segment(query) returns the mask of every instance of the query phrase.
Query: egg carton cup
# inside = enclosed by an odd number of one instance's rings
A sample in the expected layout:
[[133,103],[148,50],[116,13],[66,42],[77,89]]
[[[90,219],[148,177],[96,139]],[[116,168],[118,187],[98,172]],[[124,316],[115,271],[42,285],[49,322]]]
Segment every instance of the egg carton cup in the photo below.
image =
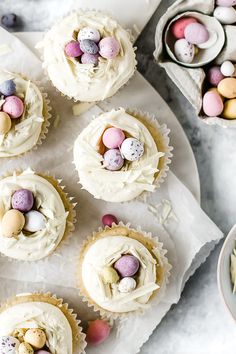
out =
[[78,354],[85,354],[85,349],[87,345],[86,340],[86,336],[83,332],[81,325],[80,327],[81,321],[77,318],[77,314],[74,313],[74,310],[70,309],[68,304],[64,302],[63,298],[57,298],[57,296],[53,294],[49,293],[36,292],[31,294],[20,294],[5,301],[7,302],[0,305],[0,313],[2,313],[6,310],[13,306],[24,303],[31,302],[42,302],[50,304],[57,307],[64,314],[68,321],[70,325],[72,331],[73,341],[73,353]]
[[[169,22],[170,21],[181,13],[190,12],[196,12],[212,16],[215,6],[215,0],[177,0],[165,13],[161,18],[157,26],[155,36],[155,44],[156,48],[154,54],[155,61],[162,67],[164,68],[167,74],[191,104],[195,110],[198,117],[204,122],[210,125],[218,125],[222,127],[236,127],[236,120],[229,120],[222,117],[207,117],[202,110],[204,86],[206,77],[204,69],[202,68],[191,68],[180,65],[170,59],[170,58],[167,54],[164,44],[164,36],[165,30]],[[236,46],[235,42],[236,30],[236,26],[228,25],[223,26],[226,38],[224,48],[215,60],[214,63],[220,65],[226,60],[236,61]]]
[[105,237],[109,231],[109,236],[121,235],[133,238],[140,242],[157,258],[160,265],[161,265],[161,269],[158,275],[160,278],[159,284],[160,288],[156,290],[149,301],[151,307],[153,303],[157,304],[162,300],[165,294],[167,286],[169,282],[170,272],[172,268],[166,256],[167,252],[163,247],[163,243],[159,242],[158,237],[153,237],[151,233],[143,231],[139,225],[136,229],[131,228],[130,223],[124,224],[123,222],[119,222],[116,226],[113,222],[112,227],[105,226],[104,228],[101,227],[86,238],[81,247],[77,265],[76,274],[77,284],[78,290],[83,302],[85,303],[96,312],[99,312],[100,316],[110,321],[113,321],[117,319],[125,319],[131,316],[137,316],[145,314],[145,309],[140,309],[135,311],[123,313],[117,313],[105,310],[97,304],[91,299],[83,285],[82,272],[82,266],[83,258],[87,248],[98,239]]
[[[58,252],[64,245],[68,245],[69,241],[72,236],[75,229],[75,224],[77,223],[76,212],[75,208],[78,202],[74,202],[75,197],[71,197],[65,190],[66,186],[63,184],[63,180],[51,176],[47,174],[39,173],[37,171],[36,175],[40,176],[48,181],[56,190],[59,194],[64,205],[65,209],[68,214],[66,222],[66,226],[64,234],[60,242],[56,248],[49,254],[45,257],[41,259],[34,261],[24,260],[20,260],[9,257],[1,253],[0,252],[1,256],[7,258],[9,261],[17,263],[25,263],[30,264],[33,262],[47,262],[48,258],[53,256],[55,252]],[[0,177],[0,180],[4,179],[4,178],[12,176],[14,174],[11,172],[7,172]],[[14,171],[15,175],[20,175],[23,171],[18,169],[18,170]]]

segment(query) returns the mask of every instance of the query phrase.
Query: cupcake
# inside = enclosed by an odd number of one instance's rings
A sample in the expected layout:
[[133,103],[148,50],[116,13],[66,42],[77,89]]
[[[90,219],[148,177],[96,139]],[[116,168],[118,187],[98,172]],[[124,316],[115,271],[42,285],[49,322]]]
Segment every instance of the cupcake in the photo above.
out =
[[101,101],[115,94],[133,75],[136,67],[136,62],[134,49],[131,42],[130,34],[125,30],[114,20],[102,13],[95,11],[87,11],[79,10],[74,12],[54,25],[50,31],[46,34],[44,40],[36,46],[42,50],[43,58],[43,64],[53,85],[64,95],[77,101],[93,102],[97,101]]
[[18,156],[25,153],[30,150],[38,144],[40,144],[46,133],[49,125],[48,119],[51,117],[50,113],[49,100],[34,83],[20,75],[2,70],[0,70],[0,158]]
[[68,307],[63,301],[49,294],[35,293],[37,294],[20,294],[9,300],[0,306],[0,353],[3,354],[66,354],[77,354],[84,353],[84,349],[86,345],[85,340],[85,336],[79,326],[80,321],[77,320],[77,316]]
[[0,252],[4,255],[18,260],[31,261],[36,261],[44,258],[51,254],[67,236],[69,232],[73,230],[74,212],[73,207],[67,199],[67,195],[62,190],[57,180],[52,177],[38,174],[29,169],[19,173],[15,172],[14,174],[0,180]]
[[80,253],[78,269],[78,285],[81,295],[84,299],[91,306],[102,315],[113,317],[139,312],[146,309],[150,305],[152,301],[159,302],[165,293],[166,285],[168,281],[170,266],[166,257],[165,258],[166,251],[162,249],[162,244],[158,242],[158,238],[152,238],[151,235],[139,230],[132,229],[127,225],[120,223],[117,225],[113,224],[111,228],[107,226],[105,228],[93,233],[84,244]]
[[83,130],[74,143],[74,161],[81,185],[97,199],[101,199],[111,202],[122,202],[129,201],[139,196],[145,192],[154,192],[163,180],[166,175],[171,156],[168,136],[169,132],[165,125],[160,126],[156,120],[146,114],[137,112],[128,112],[123,108],[104,113],[95,119]]

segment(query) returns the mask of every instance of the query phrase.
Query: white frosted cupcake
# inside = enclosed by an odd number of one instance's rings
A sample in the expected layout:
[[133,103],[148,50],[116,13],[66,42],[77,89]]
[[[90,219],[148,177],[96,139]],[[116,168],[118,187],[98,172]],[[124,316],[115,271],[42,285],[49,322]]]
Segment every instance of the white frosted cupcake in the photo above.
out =
[[73,229],[73,223],[75,215],[72,204],[68,201],[67,196],[62,190],[57,180],[52,177],[38,174],[29,169],[19,173],[15,172],[14,174],[0,180],[0,252],[4,255],[18,260],[29,261],[36,261],[46,257],[52,253]]
[[79,175],[79,179],[82,187],[92,194],[97,199],[101,199],[111,202],[122,202],[129,201],[139,196],[145,192],[154,192],[159,186],[166,175],[171,156],[169,144],[169,131],[165,125],[160,126],[156,120],[148,115],[143,113],[135,112],[130,113],[121,107],[120,109],[104,113],[93,120],[79,135],[74,144],[74,162]]
[[49,101],[44,93],[31,81],[17,74],[1,70],[0,71],[0,158],[18,156],[27,152],[41,142],[47,132],[49,124],[50,110]]
[[115,94],[133,75],[136,67],[136,62],[134,50],[131,41],[130,34],[125,30],[114,20],[102,13],[95,11],[87,11],[79,10],[74,12],[54,25],[50,31],[45,36],[43,42],[39,43],[37,47],[43,51],[43,64],[53,85],[64,95],[77,101],[93,102],[103,100]]

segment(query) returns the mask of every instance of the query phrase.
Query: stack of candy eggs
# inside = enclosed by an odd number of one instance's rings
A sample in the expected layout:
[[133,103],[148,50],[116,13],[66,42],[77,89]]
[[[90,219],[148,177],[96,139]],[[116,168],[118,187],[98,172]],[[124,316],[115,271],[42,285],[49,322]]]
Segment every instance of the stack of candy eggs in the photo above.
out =
[[220,22],[224,25],[231,25],[235,23],[236,21],[236,11],[234,7],[235,5],[236,7],[236,0],[216,0],[216,7],[214,11],[214,17]]
[[103,158],[105,159],[103,164],[105,168],[111,171],[116,171],[120,170],[123,166],[126,160],[131,162],[136,161],[143,155],[144,151],[144,146],[142,142],[135,138],[130,137],[126,139],[125,133],[121,129],[114,127],[106,129],[102,137],[102,141],[104,145],[107,150],[104,154]]
[[16,86],[13,80],[7,80],[0,84],[1,107],[0,116],[0,134],[4,135],[8,133],[11,129],[12,123],[11,119],[13,120],[21,117],[24,111],[24,105],[22,101],[19,97],[15,95],[16,91]]
[[3,216],[1,225],[2,229],[2,235],[5,237],[15,237],[20,234],[23,229],[31,233],[39,231],[45,228],[46,222],[45,218],[43,214],[36,210],[32,210],[34,203],[34,198],[33,194],[30,190],[26,189],[19,189],[14,192],[11,199],[11,203],[12,209],[8,210]]
[[226,119],[236,119],[236,68],[234,64],[230,61],[224,61],[221,66],[213,66],[208,70],[207,77],[207,83],[209,88],[207,92],[203,95],[203,110],[206,115],[210,117],[214,117],[221,116]]
[[99,57],[107,59],[114,59],[119,53],[120,49],[120,45],[118,41],[113,37],[107,37],[101,38],[100,32],[97,29],[89,27],[84,27],[78,32],[77,40],[73,40],[66,44],[65,49],[65,53],[68,57],[75,58],[79,59],[82,64],[89,64],[98,65]]

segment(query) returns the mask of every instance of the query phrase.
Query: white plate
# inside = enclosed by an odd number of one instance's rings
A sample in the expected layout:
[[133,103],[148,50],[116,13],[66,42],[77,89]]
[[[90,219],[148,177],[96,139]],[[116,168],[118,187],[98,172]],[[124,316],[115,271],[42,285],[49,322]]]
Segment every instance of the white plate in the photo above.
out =
[[[165,102],[149,83],[143,78],[141,74],[137,73],[127,86],[111,99],[102,105],[106,108],[106,109],[113,106],[121,106],[133,108],[139,108],[147,111],[151,113],[156,113],[158,110],[158,120],[162,123],[166,123],[171,130],[171,143],[174,148],[174,158],[171,166],[172,170],[176,175],[188,188],[200,203],[200,182],[195,158],[192,150],[184,131],[173,113]],[[36,43],[42,39],[43,33],[41,32],[23,32],[16,34],[18,38],[24,42],[38,57],[39,55],[38,51],[35,48]],[[140,107],[137,107],[137,103],[133,107],[130,98],[135,92],[135,102],[137,102],[137,96],[140,96]],[[129,97],[129,102],[127,102],[127,97]]]

